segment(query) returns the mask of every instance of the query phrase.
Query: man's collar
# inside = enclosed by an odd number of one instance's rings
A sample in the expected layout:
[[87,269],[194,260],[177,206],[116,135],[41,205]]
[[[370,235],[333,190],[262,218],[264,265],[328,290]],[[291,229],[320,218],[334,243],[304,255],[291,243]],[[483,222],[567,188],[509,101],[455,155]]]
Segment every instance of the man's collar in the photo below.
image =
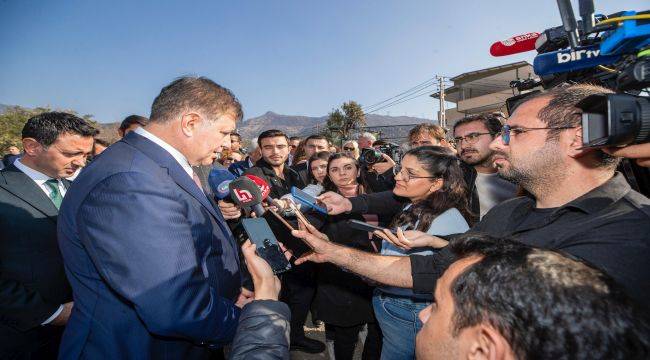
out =
[[16,167],[34,181],[39,184],[51,179],[51,177],[26,165],[20,160],[22,159],[18,159],[13,163]]
[[566,204],[561,207],[573,207],[581,210],[587,213],[593,213],[599,211],[624,197],[632,189],[621,172],[616,172],[613,177],[600,186]]
[[[260,158],[255,164],[255,166],[259,167],[265,175],[274,176],[272,177],[277,177],[277,174],[276,174],[274,169],[269,163],[264,160],[264,158]],[[286,162],[283,167],[283,174],[285,175],[285,179],[289,176],[293,176],[294,170],[292,170],[288,165],[287,167]]]
[[186,157],[182,153],[172,146],[166,142],[150,132],[149,132],[142,127],[137,127],[134,131],[135,133],[144,137],[150,140],[168,152],[181,166],[186,173],[191,177],[193,177],[193,171]]

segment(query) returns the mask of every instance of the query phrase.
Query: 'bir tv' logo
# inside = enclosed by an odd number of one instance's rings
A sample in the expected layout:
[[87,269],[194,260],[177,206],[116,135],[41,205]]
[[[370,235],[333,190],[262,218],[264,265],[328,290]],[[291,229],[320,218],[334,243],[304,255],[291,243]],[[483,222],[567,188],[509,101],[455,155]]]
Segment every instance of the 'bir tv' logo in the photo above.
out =
[[588,59],[598,57],[600,54],[600,50],[579,50],[577,51],[573,51],[569,53],[557,53],[557,60],[558,64],[581,60],[583,57]]

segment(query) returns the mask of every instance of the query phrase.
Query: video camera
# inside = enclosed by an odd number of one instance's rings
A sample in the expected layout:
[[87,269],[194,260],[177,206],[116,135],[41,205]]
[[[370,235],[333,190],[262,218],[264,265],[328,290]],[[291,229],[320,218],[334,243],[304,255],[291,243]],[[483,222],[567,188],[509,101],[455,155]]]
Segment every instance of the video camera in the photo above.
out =
[[[650,12],[623,11],[608,15],[594,15],[594,0],[579,0],[580,21],[576,21],[570,0],[557,0],[563,25],[545,30],[535,41],[535,48],[538,53],[533,62],[534,73],[541,79],[532,81],[528,79],[511,83],[511,87],[516,88],[521,92],[540,86],[546,89],[569,83],[592,83],[612,89],[616,94],[591,96],[577,105],[582,109],[583,144],[587,147],[619,146],[650,142],[650,99],[647,94],[650,83]],[[522,99],[539,91],[532,91],[507,99],[506,104],[510,114]]]
[[363,149],[361,154],[359,160],[362,165],[370,165],[382,162],[386,162],[386,160],[382,157],[382,153],[387,155],[397,163],[401,162],[400,161],[401,155],[401,149],[399,145],[392,143],[387,143],[378,146],[374,148],[367,149]]

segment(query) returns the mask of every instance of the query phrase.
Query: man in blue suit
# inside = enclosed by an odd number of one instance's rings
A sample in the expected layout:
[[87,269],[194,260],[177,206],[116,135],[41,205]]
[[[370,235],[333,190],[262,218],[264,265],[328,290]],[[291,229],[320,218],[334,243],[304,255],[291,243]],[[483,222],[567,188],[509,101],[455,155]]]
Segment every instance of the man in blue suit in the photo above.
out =
[[211,349],[232,341],[242,305],[252,299],[239,297],[241,284],[237,246],[220,212],[216,211],[202,190],[197,176],[191,169],[224,146],[229,146],[229,136],[242,116],[241,105],[231,92],[206,78],[183,77],[166,86],[153,102],[149,123],[127,135],[104,152],[83,171],[68,192],[60,210],[58,227],[59,243],[67,274],[72,287],[75,304],[60,346],[60,359],[90,358],[125,359],[199,359],[208,357]]

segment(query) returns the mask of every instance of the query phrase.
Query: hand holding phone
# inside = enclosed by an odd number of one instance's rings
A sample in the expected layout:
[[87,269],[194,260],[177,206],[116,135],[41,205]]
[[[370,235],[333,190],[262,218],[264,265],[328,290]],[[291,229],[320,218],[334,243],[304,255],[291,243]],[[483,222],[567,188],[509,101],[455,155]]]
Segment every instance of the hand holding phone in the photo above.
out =
[[316,198],[299,189],[296,187],[292,187],[291,192],[292,196],[302,204],[308,208],[312,208],[317,211],[323,214],[327,214],[327,208],[322,205]]
[[268,224],[264,218],[248,218],[242,220],[242,224],[252,243],[256,244],[256,251],[260,257],[267,261],[275,274],[283,273],[291,269],[291,265],[287,260],[282,251],[276,238]]

